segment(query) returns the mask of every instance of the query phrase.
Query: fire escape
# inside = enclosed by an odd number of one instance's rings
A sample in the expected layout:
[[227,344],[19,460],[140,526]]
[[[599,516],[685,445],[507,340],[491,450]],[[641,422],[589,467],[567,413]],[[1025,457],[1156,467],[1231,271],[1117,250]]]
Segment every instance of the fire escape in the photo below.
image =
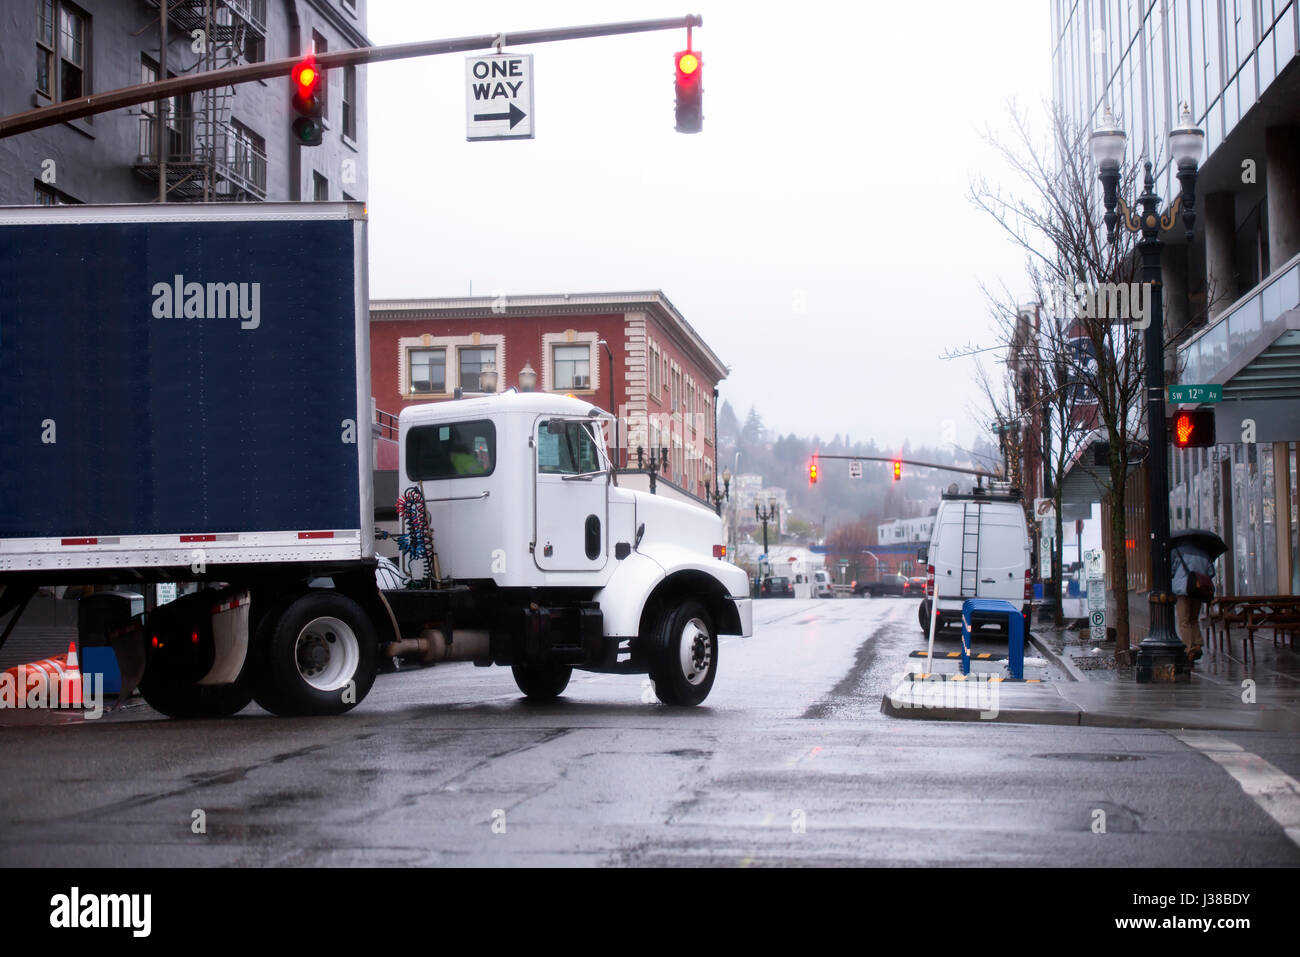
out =
[[[146,104],[139,114],[139,149],[134,167],[138,175],[156,184],[165,178],[167,201],[258,201],[267,198],[267,160],[264,140],[230,118],[235,87],[227,86],[170,99],[164,105],[164,149],[161,158],[158,151],[156,104]],[[264,58],[266,26],[266,0],[166,0],[169,37],[184,41],[187,52],[199,31],[206,40],[202,50],[187,67],[167,71],[173,75],[223,69]],[[145,0],[157,10],[161,0]],[[169,57],[181,45],[167,49]]]

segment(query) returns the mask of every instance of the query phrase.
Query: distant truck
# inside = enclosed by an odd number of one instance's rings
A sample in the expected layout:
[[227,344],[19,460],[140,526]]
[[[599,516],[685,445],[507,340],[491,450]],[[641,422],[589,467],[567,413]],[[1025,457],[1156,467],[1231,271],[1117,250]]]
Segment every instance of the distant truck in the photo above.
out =
[[619,487],[598,429],[607,414],[588,403],[559,395],[510,393],[408,407],[399,417],[408,568],[420,587],[376,582],[364,207],[358,203],[0,208],[0,506],[0,614],[23,606],[40,585],[197,582],[200,590],[137,616],[102,601],[84,623],[112,641],[127,692],[135,685],[158,711],[176,717],[232,715],[253,700],[277,715],[344,713],[366,697],[383,656],[508,665],[525,696],[550,699],[562,693],[573,669],[650,674],[661,702],[690,706],[705,700],[716,677],[719,634],[751,635],[752,613],[745,572],[727,561],[721,519],[709,509]]

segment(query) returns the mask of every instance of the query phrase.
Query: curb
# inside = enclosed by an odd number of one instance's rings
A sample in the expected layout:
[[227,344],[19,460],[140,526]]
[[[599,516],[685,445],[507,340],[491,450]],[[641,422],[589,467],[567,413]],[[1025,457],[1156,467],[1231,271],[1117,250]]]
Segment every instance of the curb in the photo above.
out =
[[1062,697],[1063,709],[1021,708],[999,708],[994,717],[982,717],[983,712],[977,707],[926,706],[922,704],[898,706],[893,703],[891,693],[882,696],[881,713],[893,718],[978,723],[1022,723],[1043,725],[1145,730],[1194,730],[1276,732],[1297,733],[1295,722],[1288,718],[1262,726],[1258,720],[1244,721],[1216,712],[1200,714],[1183,712],[1176,717],[1147,716],[1103,711],[1088,711]]
[[1086,681],[1091,680],[1070,660],[1068,655],[1059,656],[1040,639],[1031,632],[1029,636],[1030,643],[1034,645],[1044,656],[1060,669],[1066,673],[1071,681]]

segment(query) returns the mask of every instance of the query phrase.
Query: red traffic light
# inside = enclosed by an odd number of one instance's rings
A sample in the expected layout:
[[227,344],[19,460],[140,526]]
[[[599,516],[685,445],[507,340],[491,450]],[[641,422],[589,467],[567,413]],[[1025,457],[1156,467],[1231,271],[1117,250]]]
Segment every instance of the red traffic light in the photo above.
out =
[[699,133],[702,129],[702,56],[698,51],[686,50],[675,53],[676,130],[685,133]]
[[1170,430],[1172,442],[1175,448],[1194,448],[1211,447],[1216,445],[1213,409],[1197,409],[1195,410],[1180,410],[1174,415]]
[[901,460],[895,460],[893,463],[893,477],[894,481],[899,481],[901,478]]
[[810,485],[816,484],[818,477],[818,466],[816,456],[810,461],[809,468],[809,481]]
[[314,55],[309,53],[295,65],[291,73],[292,94],[292,107],[297,116],[292,125],[295,140],[302,146],[315,146],[322,144],[324,125],[323,121],[324,107],[323,87],[324,73],[317,67]]
[[304,101],[310,98],[316,91],[320,84],[321,72],[316,68],[314,54],[309,54],[294,66],[291,75],[297,95],[302,97]]

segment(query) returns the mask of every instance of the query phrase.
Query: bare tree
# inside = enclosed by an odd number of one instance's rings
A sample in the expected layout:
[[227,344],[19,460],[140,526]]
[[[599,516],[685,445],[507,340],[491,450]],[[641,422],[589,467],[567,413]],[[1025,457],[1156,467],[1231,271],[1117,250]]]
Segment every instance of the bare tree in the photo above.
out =
[[[1027,309],[1004,287],[998,292],[983,287],[995,333],[1006,357],[996,360],[1006,366],[1000,393],[994,388],[984,367],[977,367],[977,380],[1007,449],[1017,466],[1031,438],[1027,430],[1036,425],[1041,429],[1042,451],[1054,508],[1054,532],[1050,561],[1052,594],[1060,597],[1063,575],[1063,489],[1061,478],[1093,430],[1090,402],[1069,357],[1079,347],[1067,333],[1072,325],[1037,302]],[[1054,602],[1054,620],[1058,626],[1065,624],[1060,600]],[[1010,480],[1018,484],[1024,481],[1017,468]],[[1035,516],[1029,515],[1029,523],[1036,528]]]
[[[1105,440],[1108,453],[1102,484],[1110,519],[1108,561],[1116,603],[1117,661],[1129,663],[1128,571],[1124,499],[1126,478],[1139,453],[1140,409],[1143,381],[1142,332],[1099,313],[1097,291],[1107,284],[1132,284],[1139,273],[1131,236],[1124,230],[1115,244],[1107,241],[1086,130],[1058,110],[1051,113],[1051,137],[1047,143],[1038,142],[1023,114],[1012,107],[1013,132],[1009,141],[986,137],[1019,182],[1007,192],[981,179],[971,185],[970,200],[989,215],[1026,254],[1027,277],[1033,294],[1045,307],[1047,336],[1040,342],[1043,394],[1052,400],[1054,428],[1076,438],[1067,454],[1065,441],[1055,451],[1058,478],[1088,431]],[[1123,188],[1131,187],[1135,170],[1132,166],[1122,171]],[[1057,491],[1058,538],[1060,542],[1060,495]]]

